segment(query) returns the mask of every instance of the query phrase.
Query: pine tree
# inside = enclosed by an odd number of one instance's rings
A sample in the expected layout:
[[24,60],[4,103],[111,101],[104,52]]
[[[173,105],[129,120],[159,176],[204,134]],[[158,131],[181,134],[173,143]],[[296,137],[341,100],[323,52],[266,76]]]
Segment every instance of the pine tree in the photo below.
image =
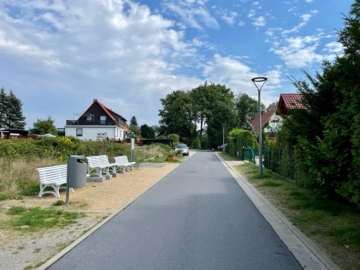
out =
[[138,125],[137,120],[135,116],[133,116],[130,121],[130,123],[129,130],[135,134],[135,136],[139,136],[140,134],[140,129]]
[[133,116],[130,121],[130,126],[137,126],[138,128],[138,125],[137,120],[135,116]]
[[25,125],[26,125],[25,118],[23,115],[22,110],[22,104],[21,100],[16,97],[12,90],[10,90],[10,92],[7,98],[8,105],[6,109],[6,127],[10,129],[13,128],[20,129],[24,129]]
[[0,128],[4,128],[6,125],[6,112],[8,105],[8,101],[7,96],[3,87],[2,89],[1,87],[0,92]]

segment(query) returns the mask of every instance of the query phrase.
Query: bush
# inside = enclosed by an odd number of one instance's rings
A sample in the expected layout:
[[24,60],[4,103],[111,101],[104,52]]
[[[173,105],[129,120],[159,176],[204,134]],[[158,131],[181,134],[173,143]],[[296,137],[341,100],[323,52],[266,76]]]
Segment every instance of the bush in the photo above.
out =
[[192,142],[191,147],[194,149],[201,149],[201,146],[199,137],[195,137],[197,138]]

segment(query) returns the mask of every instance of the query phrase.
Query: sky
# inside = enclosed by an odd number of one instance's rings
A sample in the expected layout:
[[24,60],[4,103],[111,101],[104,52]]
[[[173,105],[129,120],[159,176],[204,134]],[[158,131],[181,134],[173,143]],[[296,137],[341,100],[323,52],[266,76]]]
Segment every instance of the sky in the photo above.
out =
[[311,75],[321,71],[322,60],[333,61],[335,56],[342,54],[342,46],[337,41],[337,33],[344,25],[344,18],[350,11],[352,0],[282,0],[266,1],[234,0],[77,0],[0,0],[0,84],[8,95],[10,89],[22,101],[27,130],[39,119],[45,120],[49,116],[54,119],[56,128],[63,128],[68,120],[77,119],[96,99],[129,121],[134,115],[139,125],[158,125],[160,119],[158,114],[162,107],[160,99],[177,90],[188,91],[206,82],[224,85],[232,90],[235,95],[245,93],[257,100],[259,92],[250,79],[260,76],[269,78],[261,91],[261,101],[266,105],[278,101],[281,93],[296,93],[297,89],[292,84],[291,79],[305,79],[304,70]]

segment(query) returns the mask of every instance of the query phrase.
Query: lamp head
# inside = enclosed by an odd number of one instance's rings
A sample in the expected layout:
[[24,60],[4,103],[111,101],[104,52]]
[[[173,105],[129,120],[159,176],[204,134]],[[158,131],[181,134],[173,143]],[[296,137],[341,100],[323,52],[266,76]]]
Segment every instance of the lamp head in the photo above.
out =
[[254,83],[259,82],[266,82],[267,80],[267,78],[265,77],[255,77],[257,78],[253,78],[252,80]]
[[[264,85],[267,80],[267,78],[265,77],[256,77],[252,79],[252,81],[257,88],[260,93],[261,88],[264,86]],[[260,89],[256,83],[262,83],[260,87]]]

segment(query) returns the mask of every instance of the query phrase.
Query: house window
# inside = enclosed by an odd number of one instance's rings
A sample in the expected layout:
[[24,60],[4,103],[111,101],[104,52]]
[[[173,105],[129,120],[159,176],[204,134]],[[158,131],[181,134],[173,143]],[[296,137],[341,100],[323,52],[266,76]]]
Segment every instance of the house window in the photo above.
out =
[[104,124],[102,125],[106,124],[106,116],[100,116],[100,124]]
[[92,122],[92,116],[87,116],[87,122]]
[[83,129],[81,128],[77,128],[76,131],[76,136],[83,136]]

